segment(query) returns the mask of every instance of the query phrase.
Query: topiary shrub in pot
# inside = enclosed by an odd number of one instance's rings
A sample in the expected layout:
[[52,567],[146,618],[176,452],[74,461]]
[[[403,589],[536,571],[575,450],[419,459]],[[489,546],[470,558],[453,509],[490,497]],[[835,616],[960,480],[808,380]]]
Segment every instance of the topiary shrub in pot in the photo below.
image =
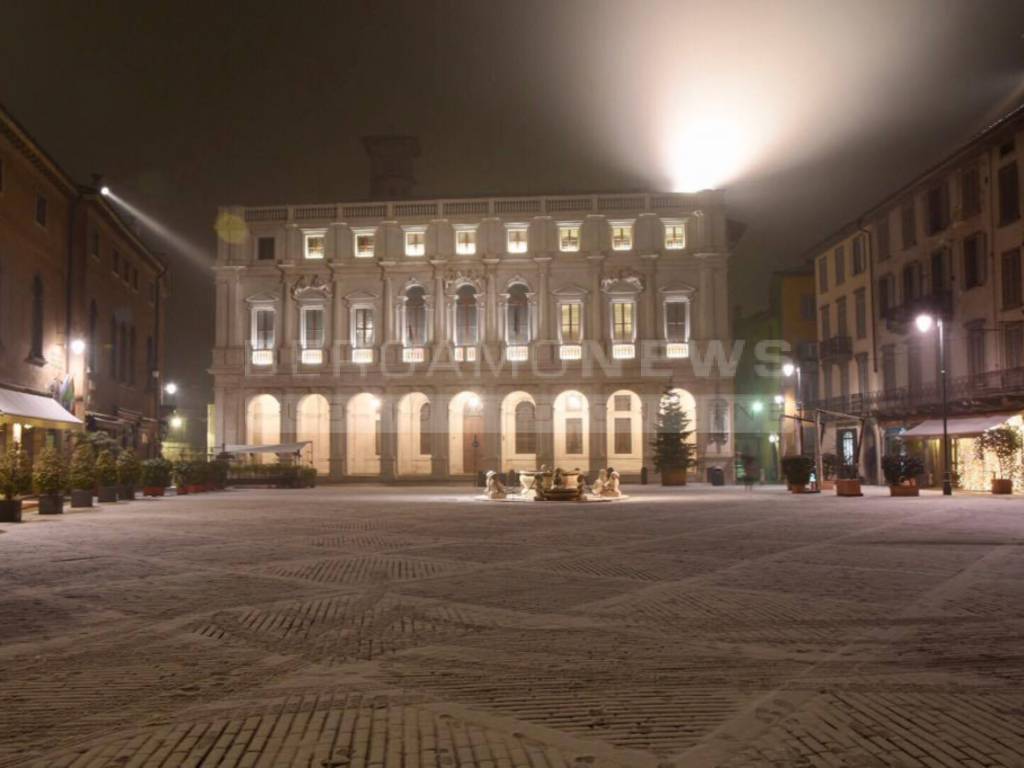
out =
[[171,464],[165,458],[160,457],[146,460],[141,463],[141,473],[140,477],[144,495],[150,497],[164,496],[165,488],[170,484],[171,474]]
[[916,479],[924,470],[923,462],[919,458],[904,454],[890,454],[882,458],[882,467],[884,476],[889,487],[891,496],[919,496],[919,491]]
[[821,479],[821,490],[832,490],[835,486],[835,482],[837,475],[837,470],[840,463],[838,457],[833,453],[823,453],[821,457],[822,461],[822,470],[823,476]]
[[93,507],[94,490],[96,485],[95,458],[92,446],[85,442],[81,442],[77,445],[72,454],[69,472],[69,482],[71,490],[71,508],[77,508]]
[[229,462],[225,459],[219,457],[208,463],[208,483],[213,490],[224,490],[226,487],[229,468]]
[[0,518],[0,522],[22,522],[22,501],[19,497],[29,492],[31,488],[31,474],[26,471],[27,463],[27,454],[18,445],[11,445],[4,454],[0,455]]
[[67,468],[62,453],[55,448],[47,447],[40,452],[33,467],[33,482],[39,501],[38,510],[40,514],[59,514],[63,513],[64,491],[67,486]]
[[189,493],[199,493],[207,491],[206,485],[209,474],[208,465],[205,459],[201,458],[197,458],[190,461],[189,478]]
[[854,464],[842,464],[837,471],[837,477],[835,481],[836,496],[847,496],[858,497],[863,495],[858,474],[858,467]]
[[173,462],[172,469],[172,475],[177,495],[188,495],[192,473],[192,464],[190,459],[183,455]]
[[999,477],[991,480],[991,493],[996,494],[1012,494],[1013,480],[1017,470],[1017,459],[1024,443],[1020,430],[1016,428],[1003,426],[990,429],[982,433],[975,442],[976,457],[981,460],[986,452],[992,452],[996,457],[999,468]]
[[806,492],[806,488],[814,469],[814,461],[811,457],[802,455],[793,455],[782,458],[782,468],[790,491],[796,493]]
[[141,464],[134,451],[130,448],[121,451],[116,460],[118,483],[118,494],[121,499],[132,501],[135,497],[135,490],[141,478]]
[[117,486],[118,478],[116,462],[110,450],[102,450],[96,458],[95,471],[98,490],[97,495],[99,502],[104,503],[118,502]]

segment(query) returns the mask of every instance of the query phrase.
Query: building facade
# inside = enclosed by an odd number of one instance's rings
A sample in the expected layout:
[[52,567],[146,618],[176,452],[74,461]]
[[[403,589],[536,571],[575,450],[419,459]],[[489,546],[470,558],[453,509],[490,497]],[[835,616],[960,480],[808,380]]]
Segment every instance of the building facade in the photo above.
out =
[[708,192],[691,195],[641,194],[427,200],[326,205],[222,208],[218,218],[219,245],[216,272],[216,338],[211,372],[215,378],[215,441],[218,446],[309,442],[308,456],[320,473],[335,480],[373,478],[386,480],[470,476],[484,470],[616,467],[626,478],[652,469],[650,439],[662,396],[670,388],[691,415],[698,461],[694,475],[713,465],[732,475],[732,372],[719,363],[732,344],[726,287],[730,245],[722,193]]
[[993,425],[1018,417],[1024,402],[1024,286],[1020,259],[1024,229],[1021,219],[1020,165],[1024,155],[1024,111],[1017,109],[814,248],[820,361],[820,406],[850,418],[829,417],[824,446],[848,461],[858,461],[863,477],[880,478],[880,460],[895,439],[914,442],[926,461],[931,482],[941,481],[942,461],[936,421],[941,415],[942,394],[937,327],[926,334],[918,330],[914,319],[923,313],[942,320],[946,347],[946,382],[954,445],[953,470],[963,487],[986,489],[986,465],[974,460],[973,442],[983,421],[970,417],[987,416]]
[[0,109],[0,447],[19,442],[32,454],[45,445],[58,444],[63,430],[106,430],[122,444],[149,455],[159,452],[159,374],[162,358],[162,307],[166,281],[164,263],[152,254],[95,187],[77,185],[9,114]]

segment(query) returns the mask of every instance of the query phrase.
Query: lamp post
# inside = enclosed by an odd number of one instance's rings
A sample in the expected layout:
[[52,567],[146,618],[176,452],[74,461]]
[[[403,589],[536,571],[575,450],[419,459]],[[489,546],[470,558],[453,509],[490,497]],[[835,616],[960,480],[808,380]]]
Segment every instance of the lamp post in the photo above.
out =
[[944,325],[942,318],[936,318],[928,314],[920,314],[915,320],[916,327],[922,333],[929,332],[933,324],[937,324],[938,334],[939,360],[943,434],[942,439],[943,463],[943,495],[952,495],[951,469],[951,457],[948,428],[947,372],[945,358]]

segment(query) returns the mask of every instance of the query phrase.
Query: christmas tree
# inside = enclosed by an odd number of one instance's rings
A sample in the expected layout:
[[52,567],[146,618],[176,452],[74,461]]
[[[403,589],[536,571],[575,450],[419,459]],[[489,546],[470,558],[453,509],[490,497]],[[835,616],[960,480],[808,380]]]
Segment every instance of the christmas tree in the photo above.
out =
[[693,447],[688,441],[693,432],[689,428],[690,420],[682,407],[678,394],[667,388],[662,396],[661,405],[656,424],[656,432],[652,445],[654,453],[653,460],[658,471],[663,473],[669,470],[685,470],[694,464]]

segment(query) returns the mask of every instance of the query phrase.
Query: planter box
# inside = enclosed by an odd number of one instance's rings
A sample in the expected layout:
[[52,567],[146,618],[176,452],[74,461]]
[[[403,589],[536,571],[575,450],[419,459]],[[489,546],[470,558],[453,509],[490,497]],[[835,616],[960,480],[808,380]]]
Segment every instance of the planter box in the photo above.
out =
[[117,502],[118,498],[117,486],[112,486],[104,487],[102,486],[98,488],[97,496],[97,500],[102,503],[112,503]]
[[205,487],[200,484],[193,484],[186,486],[188,494],[197,494],[205,491]]
[[178,485],[176,488],[176,495],[180,496],[183,495],[188,495],[189,491],[188,486]]
[[93,492],[90,490],[77,490],[73,489],[71,492],[71,508],[89,508],[93,506]]
[[149,497],[161,497],[165,495],[165,490],[162,486],[160,487],[143,487],[143,495]]
[[802,494],[803,493],[808,493],[807,485],[798,485],[790,483],[788,486],[788,490],[792,493]]
[[45,494],[38,497],[38,513],[42,515],[47,514],[62,514],[63,508],[64,498],[62,494]]
[[[673,469],[666,469],[661,472],[661,484],[664,486],[682,486],[687,484],[687,470],[684,468],[675,468]],[[311,488],[314,483],[309,483]]]
[[1012,494],[1013,490],[1013,484],[1012,479],[992,479],[991,484],[991,493],[999,495]]
[[821,490],[824,491],[834,490],[836,487],[836,482],[832,479],[824,479],[821,484]]
[[914,483],[913,485],[890,485],[889,487],[891,496],[909,497],[910,496],[919,496],[919,487]]
[[859,479],[838,479],[835,484],[836,496],[846,496],[857,497],[862,496],[861,485]]
[[21,499],[7,500],[0,499],[0,522],[17,523],[22,522],[22,503]]

